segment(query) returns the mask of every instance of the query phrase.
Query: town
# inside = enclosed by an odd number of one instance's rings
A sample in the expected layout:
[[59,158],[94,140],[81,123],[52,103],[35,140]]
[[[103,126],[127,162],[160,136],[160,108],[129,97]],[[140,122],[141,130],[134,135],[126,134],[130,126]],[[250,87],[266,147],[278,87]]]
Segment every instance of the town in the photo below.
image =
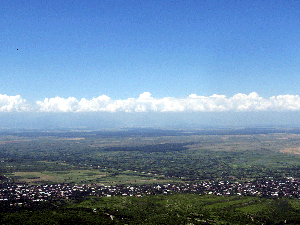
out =
[[9,205],[30,206],[33,202],[54,201],[57,199],[80,199],[89,196],[105,197],[118,196],[129,196],[142,197],[148,195],[152,195],[163,194],[168,195],[178,193],[192,193],[202,195],[229,195],[252,196],[270,197],[274,198],[279,197],[300,198],[300,179],[295,179],[291,177],[276,179],[269,177],[258,180],[246,180],[242,182],[239,182],[231,180],[208,180],[195,183],[184,183],[141,185],[118,185],[106,186],[102,184],[65,184],[67,183],[57,184],[33,185],[22,183],[17,183],[3,182],[0,186],[0,200],[1,204]]

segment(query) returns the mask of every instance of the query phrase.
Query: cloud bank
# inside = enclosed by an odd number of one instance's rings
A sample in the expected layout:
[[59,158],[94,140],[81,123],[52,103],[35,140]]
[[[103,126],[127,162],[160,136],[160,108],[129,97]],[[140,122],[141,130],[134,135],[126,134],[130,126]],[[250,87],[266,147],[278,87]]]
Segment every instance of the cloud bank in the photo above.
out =
[[149,92],[144,92],[137,98],[130,98],[123,100],[113,100],[109,97],[104,95],[88,100],[83,98],[79,100],[73,97],[65,98],[58,97],[52,98],[45,98],[44,101],[36,101],[35,105],[31,106],[27,104],[25,99],[23,99],[18,95],[14,96],[0,95],[0,112],[10,112],[14,111],[19,112],[23,111],[42,112],[126,112],[130,113],[139,112],[225,112],[229,111],[240,112],[265,111],[300,111],[300,99],[299,95],[284,95],[274,96],[268,99],[259,96],[257,93],[253,92],[248,95],[240,93],[228,98],[227,96],[215,94],[209,97],[192,94],[185,98],[174,98],[170,97],[160,98],[153,98]]
[[13,96],[1,95],[0,93],[0,112],[10,112],[14,111],[18,112],[25,111],[30,111],[30,107],[26,102],[26,100],[21,98],[20,95]]

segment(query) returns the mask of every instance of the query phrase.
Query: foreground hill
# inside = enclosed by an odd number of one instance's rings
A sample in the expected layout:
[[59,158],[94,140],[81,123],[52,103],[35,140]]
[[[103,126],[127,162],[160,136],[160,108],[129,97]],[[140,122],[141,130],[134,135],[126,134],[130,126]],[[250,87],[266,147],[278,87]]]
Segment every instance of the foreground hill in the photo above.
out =
[[1,215],[1,224],[300,224],[300,200],[295,199],[277,198],[264,198],[240,196],[224,196],[206,195],[202,196],[194,194],[176,194],[174,195],[154,195],[143,197],[126,197],[121,196],[109,197],[95,197],[79,201],[41,203],[32,208],[15,208],[15,212],[6,213]]

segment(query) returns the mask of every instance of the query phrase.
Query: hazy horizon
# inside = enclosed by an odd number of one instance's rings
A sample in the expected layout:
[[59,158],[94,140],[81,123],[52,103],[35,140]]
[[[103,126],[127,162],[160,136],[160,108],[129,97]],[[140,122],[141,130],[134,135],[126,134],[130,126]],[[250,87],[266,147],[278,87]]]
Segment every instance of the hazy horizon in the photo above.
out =
[[122,113],[117,113],[113,114],[109,113],[42,113],[35,114],[29,113],[13,113],[9,114],[5,113],[0,114],[0,129],[10,128],[43,129],[76,128],[96,129],[117,128],[135,128],[142,127],[188,129],[198,128],[213,127],[274,127],[278,126],[295,127],[300,126],[299,120],[300,112],[262,112],[256,113],[252,112],[223,112],[211,113],[205,112],[207,113],[140,113],[136,114]]

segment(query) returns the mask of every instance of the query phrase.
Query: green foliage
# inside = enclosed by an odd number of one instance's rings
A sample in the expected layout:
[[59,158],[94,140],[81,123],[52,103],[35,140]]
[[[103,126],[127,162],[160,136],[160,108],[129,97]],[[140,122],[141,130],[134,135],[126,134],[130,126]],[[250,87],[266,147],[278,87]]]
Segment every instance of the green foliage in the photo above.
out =
[[[6,213],[1,215],[1,224],[189,224],[258,224],[279,224],[283,223],[292,224],[300,223],[299,216],[300,211],[292,206],[289,199],[263,199],[255,197],[212,196],[210,195],[202,196],[191,194],[178,194],[168,196],[162,195],[150,196],[138,198],[136,197],[122,197],[118,196],[109,198],[105,197],[99,198],[95,197],[79,202],[70,202],[66,205],[59,206],[51,210],[46,209],[21,211],[17,213]],[[255,211],[251,210],[251,206],[256,207]]]

